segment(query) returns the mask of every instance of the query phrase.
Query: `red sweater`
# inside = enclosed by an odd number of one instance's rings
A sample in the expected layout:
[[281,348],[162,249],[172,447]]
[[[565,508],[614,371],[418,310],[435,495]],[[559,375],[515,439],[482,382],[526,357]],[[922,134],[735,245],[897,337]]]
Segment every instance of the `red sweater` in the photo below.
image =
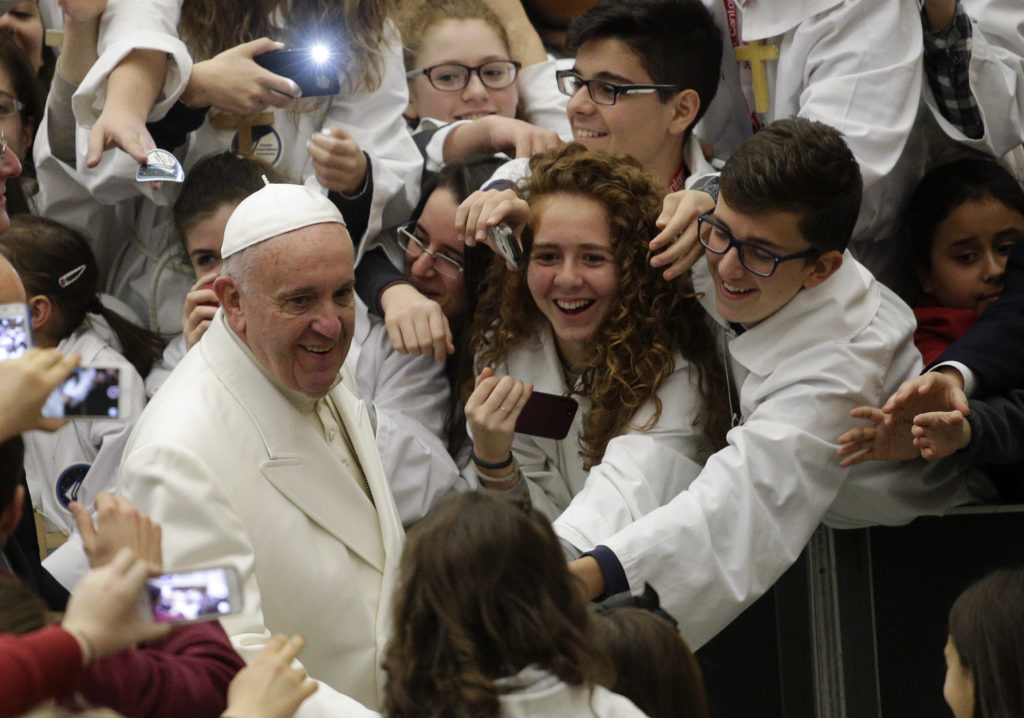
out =
[[14,718],[46,699],[69,694],[74,691],[83,673],[81,651],[76,639],[57,625],[45,627],[21,636],[6,634],[0,635],[0,718]]
[[922,294],[913,307],[918,326],[914,334],[914,342],[922,356],[925,366],[929,365],[953,343],[964,335],[979,316],[974,310],[950,308],[938,305],[930,294]]

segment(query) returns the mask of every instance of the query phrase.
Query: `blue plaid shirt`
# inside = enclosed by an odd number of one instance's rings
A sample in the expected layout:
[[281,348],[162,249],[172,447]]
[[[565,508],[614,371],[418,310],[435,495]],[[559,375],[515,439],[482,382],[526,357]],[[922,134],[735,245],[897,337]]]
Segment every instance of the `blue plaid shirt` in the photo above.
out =
[[975,97],[970,86],[969,70],[972,48],[972,24],[961,3],[957,0],[954,19],[948,28],[935,32],[929,30],[927,19],[922,8],[922,21],[924,25],[924,65],[926,77],[934,95],[939,109],[944,118],[970,139],[980,139],[985,133],[984,123]]

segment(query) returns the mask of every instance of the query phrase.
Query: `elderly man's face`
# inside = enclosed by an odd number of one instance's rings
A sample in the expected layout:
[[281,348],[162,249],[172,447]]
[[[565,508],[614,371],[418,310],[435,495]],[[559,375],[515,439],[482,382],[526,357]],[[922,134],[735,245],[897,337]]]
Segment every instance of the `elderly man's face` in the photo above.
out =
[[219,277],[216,287],[229,323],[259,359],[285,386],[311,397],[320,398],[328,392],[346,357],[354,328],[354,259],[352,245],[347,232],[340,224],[322,223],[299,229],[265,241],[245,251],[257,252],[245,283],[239,289],[230,277]]

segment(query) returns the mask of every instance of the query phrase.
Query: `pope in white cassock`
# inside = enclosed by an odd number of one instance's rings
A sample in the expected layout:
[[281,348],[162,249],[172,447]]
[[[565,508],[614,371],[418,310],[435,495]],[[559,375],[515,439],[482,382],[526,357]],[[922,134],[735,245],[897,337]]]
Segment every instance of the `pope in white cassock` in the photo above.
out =
[[328,199],[301,185],[268,185],[240,203],[226,225],[222,254],[226,262],[214,288],[222,307],[202,341],[187,354],[140,417],[125,452],[118,482],[120,492],[163,526],[165,570],[226,563],[238,569],[245,602],[241,612],[222,621],[237,650],[250,661],[273,633],[302,633],[309,639],[301,661],[320,687],[300,708],[299,716],[371,715],[379,705],[384,676],[379,667],[388,624],[387,611],[404,534],[383,472],[365,406],[340,382],[339,372],[347,354],[354,324],[353,248],[341,214]]

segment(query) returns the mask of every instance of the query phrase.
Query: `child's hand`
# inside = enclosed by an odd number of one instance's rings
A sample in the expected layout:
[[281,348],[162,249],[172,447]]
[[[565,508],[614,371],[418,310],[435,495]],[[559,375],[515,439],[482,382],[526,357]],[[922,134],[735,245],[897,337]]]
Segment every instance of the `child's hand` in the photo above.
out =
[[498,464],[507,459],[512,447],[515,425],[519,415],[533,391],[533,386],[508,376],[497,378],[490,368],[484,368],[475,380],[475,388],[466,403],[465,412],[473,439],[473,454],[483,462]]
[[666,195],[662,211],[655,223],[662,231],[651,240],[649,247],[652,252],[662,251],[651,258],[651,267],[665,267],[663,274],[664,279],[670,280],[680,276],[694,265],[704,251],[698,239],[698,227],[697,218],[706,211],[714,209],[715,202],[711,195],[699,190],[684,190]]
[[298,635],[290,637],[275,635],[268,641],[263,649],[250,664],[236,675],[228,689],[228,704],[224,715],[252,718],[288,718],[293,715],[301,703],[318,688],[318,684],[309,678],[304,669],[290,666],[305,645],[305,638]]
[[211,272],[199,278],[186,295],[182,328],[187,348],[191,349],[202,337],[208,329],[217,309],[220,305],[215,292],[209,285],[220,275],[216,272]]
[[505,222],[513,231],[517,241],[529,218],[529,205],[510,189],[502,190],[478,190],[461,203],[457,209],[455,220],[455,228],[458,239],[473,247],[478,242],[485,243],[497,252],[488,235],[488,228]]
[[972,436],[970,423],[958,409],[950,412],[932,412],[921,414],[915,417],[912,429],[914,447],[918,448],[922,457],[928,460],[934,460],[943,458],[969,445]]
[[228,49],[208,60],[195,63],[186,89],[181,98],[182,102],[191,107],[213,106],[222,111],[242,115],[264,111],[268,106],[287,107],[302,94],[298,86],[292,79],[277,75],[256,63],[253,58],[268,51],[283,49],[284,45],[264,37]]
[[840,445],[837,453],[842,459],[839,464],[844,467],[849,467],[865,461],[878,460],[909,460],[919,457],[919,450],[915,448],[909,421],[898,421],[874,407],[862,406],[851,411],[851,417],[866,420],[872,423],[853,428],[837,438]]
[[95,528],[89,510],[78,502],[72,502],[69,506],[81,535],[85,552],[93,569],[103,566],[111,562],[121,548],[131,548],[138,558],[147,561],[153,571],[159,571],[162,565],[161,527],[145,514],[138,511],[126,497],[113,495],[107,492],[99,492],[94,503],[98,521]]
[[454,353],[453,338],[449,322],[439,304],[425,296],[410,284],[399,283],[388,287],[381,296],[380,303],[385,316],[385,325],[394,348],[399,353],[420,356],[433,356],[436,362],[443,366],[449,353]]
[[488,129],[491,145],[495,151],[500,151],[518,158],[527,157],[553,148],[562,143],[556,132],[538,127],[530,123],[513,118],[492,115],[476,121],[484,124]]
[[348,196],[355,195],[363,184],[368,167],[367,159],[356,141],[341,127],[326,127],[314,135],[307,144],[307,149],[312,159],[312,165],[318,182],[327,189]]

